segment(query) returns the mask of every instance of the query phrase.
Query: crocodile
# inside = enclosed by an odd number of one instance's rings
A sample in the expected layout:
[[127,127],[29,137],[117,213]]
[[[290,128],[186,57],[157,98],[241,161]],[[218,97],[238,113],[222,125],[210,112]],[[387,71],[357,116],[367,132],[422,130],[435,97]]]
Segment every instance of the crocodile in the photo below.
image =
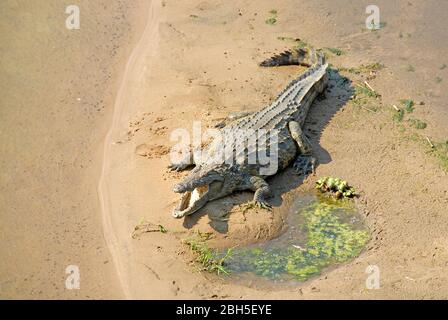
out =
[[[312,154],[312,148],[310,142],[302,130],[308,112],[315,98],[323,92],[328,82],[327,64],[323,55],[320,51],[311,49],[294,49],[274,56],[259,64],[263,67],[270,67],[286,65],[300,65],[308,67],[306,71],[289,83],[273,102],[260,110],[253,112],[243,112],[231,114],[218,128],[223,138],[215,140],[205,148],[203,157],[197,159],[190,154],[186,155],[181,161],[169,165],[169,170],[180,171],[196,165],[184,179],[173,187],[174,192],[182,195],[179,203],[172,213],[173,218],[180,218],[192,214],[205,206],[207,202],[224,197],[238,191],[249,190],[254,191],[253,202],[260,207],[272,211],[272,207],[267,200],[271,194],[270,186],[265,179],[288,167],[292,163],[296,174],[304,175],[315,171],[316,160]],[[258,151],[259,145],[263,145],[261,139],[267,140],[267,134],[276,133],[275,139],[270,138],[264,145],[266,154],[277,156],[277,166],[272,170],[260,170],[266,167],[266,163],[262,164],[256,156],[256,162],[247,160]],[[242,156],[244,161],[211,161],[218,148],[224,147],[232,150],[232,155]],[[242,147],[230,135],[246,132],[247,144]],[[256,149],[249,144],[257,143]],[[260,136],[261,131],[265,132]]]

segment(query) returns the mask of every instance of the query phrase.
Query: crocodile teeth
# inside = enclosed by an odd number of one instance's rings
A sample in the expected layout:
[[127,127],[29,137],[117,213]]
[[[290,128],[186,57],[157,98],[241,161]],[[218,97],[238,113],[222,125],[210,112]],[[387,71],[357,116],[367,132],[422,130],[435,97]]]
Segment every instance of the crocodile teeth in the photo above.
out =
[[179,204],[177,208],[175,208],[179,211],[183,211],[187,209],[189,209],[208,192],[210,186],[206,185],[199,187],[195,188],[192,192],[186,192],[183,194]]
[[179,204],[176,209],[180,211],[186,209],[190,201],[191,196],[191,192],[185,192],[182,196],[180,201]]

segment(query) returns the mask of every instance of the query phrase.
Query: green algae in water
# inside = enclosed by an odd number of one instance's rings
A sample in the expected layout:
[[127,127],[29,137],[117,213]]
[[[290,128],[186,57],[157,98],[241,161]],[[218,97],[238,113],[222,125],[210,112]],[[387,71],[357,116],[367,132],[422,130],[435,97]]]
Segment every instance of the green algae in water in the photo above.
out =
[[320,196],[314,198],[295,212],[291,214],[288,231],[279,237],[260,245],[234,249],[231,259],[226,262],[226,267],[234,274],[253,274],[273,280],[289,280],[304,281],[313,276],[320,274],[323,269],[333,265],[349,261],[359,255],[369,239],[368,233],[362,229],[351,201],[345,200],[333,200]]

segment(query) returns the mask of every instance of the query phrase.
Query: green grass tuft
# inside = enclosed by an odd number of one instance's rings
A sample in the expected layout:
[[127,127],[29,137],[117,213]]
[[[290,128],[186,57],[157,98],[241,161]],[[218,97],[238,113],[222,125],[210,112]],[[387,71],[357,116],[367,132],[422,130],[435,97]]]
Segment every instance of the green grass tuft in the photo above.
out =
[[351,198],[355,196],[355,190],[353,187],[349,186],[347,182],[339,178],[329,177],[321,177],[316,183],[315,188],[319,190],[320,192],[325,193],[329,193],[338,199],[345,198]]
[[324,48],[333,54],[337,56],[343,55],[344,53],[344,51],[342,49],[338,48]]
[[398,123],[403,121],[404,117],[404,110],[400,109],[394,113],[393,116],[393,120]]
[[296,38],[280,36],[276,38],[279,39],[277,40],[293,42],[294,44],[294,49],[298,49],[311,48],[311,46],[306,42],[300,39]]
[[289,41],[294,42],[297,40],[291,37],[279,36],[278,35],[277,39],[283,41]]
[[403,99],[399,101],[404,107],[406,112],[408,113],[412,113],[414,110],[414,101],[410,99]]
[[195,261],[200,264],[203,270],[212,273],[229,275],[231,273],[226,269],[225,265],[225,261],[230,258],[232,253],[232,249],[228,249],[224,255],[220,255],[217,251],[209,248],[205,241],[206,239],[203,234],[199,233],[199,237],[195,237],[184,240],[184,243],[189,246],[191,250],[196,256]]
[[277,19],[275,17],[272,17],[268,18],[265,22],[267,23],[265,24],[274,25],[277,21]]
[[409,64],[406,69],[406,71],[410,72],[414,72],[415,70],[415,68],[411,65]]
[[276,24],[277,20],[277,14],[278,14],[277,10],[273,9],[269,11],[269,12],[271,16],[267,19],[265,21],[266,24],[272,25]]
[[435,157],[439,160],[441,166],[444,170],[448,172],[448,140],[444,142],[434,143],[434,147],[431,152],[432,152]]
[[425,129],[427,126],[428,125],[424,122],[418,119],[417,119],[412,118],[408,120],[411,126],[417,129]]
[[311,46],[306,42],[302,40],[298,39],[296,41],[296,48],[299,49],[309,48]]
[[380,70],[384,68],[384,65],[378,62],[374,62],[376,63],[364,64],[363,64],[357,67],[345,68],[340,68],[341,71],[346,71],[353,74],[360,75],[358,74],[369,73],[374,72]]
[[370,98],[377,98],[381,96],[376,92],[366,86],[362,85],[358,85],[355,90],[356,95],[363,95]]

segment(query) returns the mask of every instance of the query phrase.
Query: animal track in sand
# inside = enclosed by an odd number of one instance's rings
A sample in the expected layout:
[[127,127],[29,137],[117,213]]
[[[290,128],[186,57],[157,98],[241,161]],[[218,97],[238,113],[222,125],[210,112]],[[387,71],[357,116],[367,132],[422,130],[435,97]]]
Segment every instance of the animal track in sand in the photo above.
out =
[[141,144],[135,148],[135,153],[138,155],[145,157],[149,159],[158,158],[160,158],[170,152],[170,148],[166,146],[160,145],[153,145]]

